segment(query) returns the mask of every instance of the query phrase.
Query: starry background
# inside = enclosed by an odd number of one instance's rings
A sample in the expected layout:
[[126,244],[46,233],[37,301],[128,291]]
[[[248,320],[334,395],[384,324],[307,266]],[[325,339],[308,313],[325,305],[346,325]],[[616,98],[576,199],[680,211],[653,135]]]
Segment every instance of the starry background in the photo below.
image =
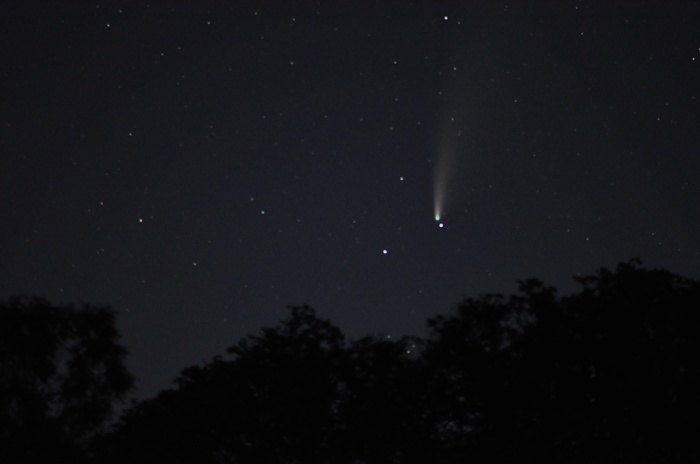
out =
[[[138,397],[147,397],[166,387],[183,367],[207,360],[246,335],[285,317],[287,305],[309,304],[351,336],[425,334],[425,318],[447,312],[467,296],[516,290],[516,280],[535,276],[567,293],[576,288],[572,277],[639,256],[647,267],[663,267],[691,278],[700,278],[700,5],[697,1],[415,2],[125,2],[34,2],[5,0],[0,7],[0,299],[21,293],[38,294],[58,303],[110,304],[117,311],[132,370],[140,379]],[[434,166],[449,161],[449,181],[437,187],[447,195],[441,229],[433,217]]]

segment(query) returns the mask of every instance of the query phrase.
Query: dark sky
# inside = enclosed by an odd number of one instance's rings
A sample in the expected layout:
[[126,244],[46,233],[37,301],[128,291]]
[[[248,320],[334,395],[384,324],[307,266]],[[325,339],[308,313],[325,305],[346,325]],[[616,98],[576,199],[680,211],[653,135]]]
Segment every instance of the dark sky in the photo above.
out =
[[[286,313],[286,306],[308,303],[352,337],[373,333],[423,335],[426,317],[447,312],[466,296],[516,290],[516,280],[535,276],[567,293],[576,288],[572,277],[639,256],[647,267],[662,267],[692,278],[700,278],[700,8],[698,1],[406,2],[126,2],[37,2],[4,0],[0,5],[0,299],[22,293],[38,294],[58,303],[108,304],[120,312],[119,324],[143,398],[165,388],[183,367],[204,361],[262,326],[275,325]],[[444,227],[434,220],[437,201]]]

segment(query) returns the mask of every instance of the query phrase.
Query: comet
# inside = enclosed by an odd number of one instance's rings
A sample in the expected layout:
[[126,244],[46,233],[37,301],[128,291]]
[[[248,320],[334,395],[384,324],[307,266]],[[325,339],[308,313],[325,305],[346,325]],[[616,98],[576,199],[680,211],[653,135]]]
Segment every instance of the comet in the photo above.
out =
[[438,135],[436,155],[433,164],[433,205],[435,221],[439,222],[444,215],[458,198],[454,198],[458,194],[456,186],[460,179],[457,173],[460,172],[460,159],[464,156],[465,140],[462,129],[465,123],[461,114],[461,108],[454,109],[449,107],[444,110]]
[[438,143],[437,155],[434,161],[433,168],[433,210],[435,221],[439,223],[446,211],[451,195],[454,196],[452,185],[455,181],[455,165],[457,160],[461,153],[461,133],[456,126],[454,118],[447,118],[443,125]]
[[452,211],[465,201],[464,193],[465,185],[465,163],[471,148],[470,140],[472,139],[469,123],[469,107],[466,103],[466,99],[462,94],[458,78],[451,86],[449,93],[453,96],[447,99],[445,106],[442,110],[438,126],[435,155],[432,161],[433,177],[433,212],[435,220],[438,224],[446,214]]

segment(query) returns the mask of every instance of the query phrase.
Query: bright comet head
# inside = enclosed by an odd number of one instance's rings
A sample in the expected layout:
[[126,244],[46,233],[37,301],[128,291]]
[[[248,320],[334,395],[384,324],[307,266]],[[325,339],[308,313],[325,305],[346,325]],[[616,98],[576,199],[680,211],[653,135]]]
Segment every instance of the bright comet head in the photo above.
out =
[[440,215],[435,215],[435,219],[436,221],[440,221]]

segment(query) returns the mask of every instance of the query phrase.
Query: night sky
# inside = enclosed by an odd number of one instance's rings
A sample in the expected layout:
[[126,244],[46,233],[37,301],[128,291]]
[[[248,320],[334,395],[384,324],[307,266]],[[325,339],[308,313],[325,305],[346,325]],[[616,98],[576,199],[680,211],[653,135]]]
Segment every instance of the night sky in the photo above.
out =
[[288,305],[309,304],[353,338],[368,334],[425,335],[425,318],[448,312],[464,298],[487,292],[513,292],[519,279],[536,276],[565,294],[577,288],[572,277],[639,256],[646,265],[700,279],[700,3],[696,1],[630,1],[298,2],[37,2],[4,0],[0,5],[0,298],[34,293],[55,303],[108,304],[120,313],[118,321],[142,398],[168,387],[180,369],[209,359],[245,336],[286,317]]

